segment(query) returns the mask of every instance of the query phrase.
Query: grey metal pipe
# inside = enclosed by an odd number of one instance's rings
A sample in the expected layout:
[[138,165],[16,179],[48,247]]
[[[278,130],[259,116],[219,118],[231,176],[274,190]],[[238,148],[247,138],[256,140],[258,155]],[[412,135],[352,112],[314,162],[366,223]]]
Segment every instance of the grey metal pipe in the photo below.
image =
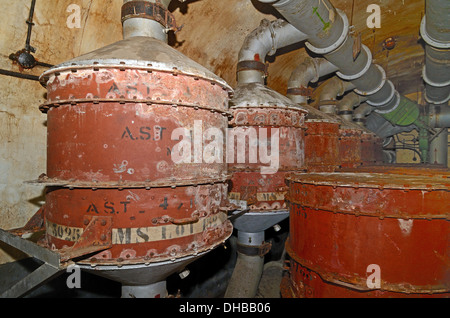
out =
[[338,102],[337,107],[337,112],[338,116],[348,121],[353,121],[354,108],[358,106],[367,100],[367,97],[362,96],[355,93],[355,92],[351,92],[347,94]]
[[448,165],[448,129],[444,128],[444,129],[439,130],[438,135],[431,141],[430,145],[428,162],[432,164],[438,164],[446,166]]
[[[142,36],[155,38],[164,42],[168,43],[168,35],[164,26],[158,22],[150,19],[142,18],[132,18],[127,20],[123,22],[123,38],[126,39],[133,37]],[[172,0],[164,0],[160,1],[160,2],[166,9]],[[157,0],[143,0],[152,3],[156,3]],[[124,0],[124,4],[129,2],[134,0]]]
[[422,21],[421,29],[421,34],[426,42],[435,42],[428,44],[437,47],[442,47],[447,46],[450,41],[450,26],[448,22],[450,13],[450,4],[448,0],[426,0],[425,4],[426,8],[425,15]]
[[428,108],[429,122],[429,126],[433,128],[449,128],[450,126],[450,107],[446,106],[441,106],[429,105]]
[[368,97],[368,103],[374,106],[383,106],[389,103],[397,104],[399,97],[395,92],[395,88],[386,81],[385,73],[381,67],[372,64],[372,55],[370,51],[366,46],[362,45],[361,50],[358,56],[354,59],[353,52],[355,39],[349,35],[349,25],[347,17],[342,11],[335,9],[333,5],[327,0],[320,1],[314,0],[258,0],[265,3],[271,3],[286,19],[290,23],[301,31],[308,35],[308,40],[307,47],[315,53],[323,55],[328,61],[337,66],[341,70],[337,74],[343,79],[353,82],[358,93]]
[[280,19],[269,22],[267,19],[263,19],[259,27],[249,34],[246,38],[239,53],[237,76],[237,80],[239,84],[256,83],[264,84],[267,71],[265,63],[266,57],[274,54],[280,48],[306,40],[307,36],[284,20]]
[[298,29],[307,34],[309,43],[319,49],[324,50],[328,48],[330,51],[335,50],[330,46],[340,46],[336,44],[340,39],[341,44],[347,35],[343,33],[344,23],[344,19],[342,15],[338,13],[332,4],[327,0],[318,1],[316,0],[304,0],[300,1],[294,0],[258,0],[264,3],[270,3],[280,12],[283,17]]
[[237,261],[232,276],[230,280],[224,298],[254,298],[256,295],[263,271],[264,265],[264,257],[257,255],[249,255],[239,249],[241,245],[248,248],[257,248],[264,243],[265,235],[264,231],[255,233],[250,233],[239,231],[237,245],[238,246]]
[[425,100],[429,103],[438,105],[447,103],[450,99],[450,27],[448,22],[450,19],[450,2],[447,0],[426,0],[426,14],[423,19],[421,25],[421,35],[426,44],[425,49],[425,65],[422,73],[425,84]]
[[365,118],[373,111],[374,107],[364,102],[355,109],[353,113],[353,121],[357,124],[361,126],[365,126]]
[[347,92],[355,88],[354,84],[350,82],[343,80],[336,76],[325,83],[319,97],[319,110],[325,113],[332,114],[336,114],[337,96],[343,96]]
[[306,57],[302,63],[293,71],[287,84],[288,88],[287,93],[287,97],[291,99],[294,103],[300,104],[307,103],[309,95],[308,92],[308,86],[310,82],[314,83],[318,81],[320,77],[331,74],[337,71],[339,69],[327,60],[323,58],[316,58]]

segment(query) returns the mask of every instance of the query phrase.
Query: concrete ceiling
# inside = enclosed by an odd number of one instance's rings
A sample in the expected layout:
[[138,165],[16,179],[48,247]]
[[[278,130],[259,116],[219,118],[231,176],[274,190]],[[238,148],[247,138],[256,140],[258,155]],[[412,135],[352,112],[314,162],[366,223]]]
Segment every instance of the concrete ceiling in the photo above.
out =
[[[262,19],[272,20],[280,17],[271,6],[262,4],[256,0],[228,0],[224,1],[210,0],[189,0],[183,3],[174,0],[169,8],[175,16],[179,25],[184,25],[183,29],[171,38],[171,44],[190,58],[205,66],[227,81],[232,87],[236,86],[236,65],[239,50],[246,36],[257,27]],[[389,77],[400,93],[405,94],[421,91],[424,87],[421,75],[424,59],[424,52],[419,33],[420,23],[425,11],[425,4],[423,0],[332,0],[333,5],[346,13],[355,31],[361,33],[362,42],[372,50],[374,61],[384,67]],[[307,54],[303,42],[278,51],[274,57],[269,57],[270,65],[267,86],[285,95],[289,77],[296,66],[300,63]],[[367,13],[367,9],[370,4],[378,4],[381,9],[381,27],[372,29],[367,27],[367,20],[371,13]],[[393,50],[386,50],[383,45],[384,41],[389,38],[393,38],[397,44]]]

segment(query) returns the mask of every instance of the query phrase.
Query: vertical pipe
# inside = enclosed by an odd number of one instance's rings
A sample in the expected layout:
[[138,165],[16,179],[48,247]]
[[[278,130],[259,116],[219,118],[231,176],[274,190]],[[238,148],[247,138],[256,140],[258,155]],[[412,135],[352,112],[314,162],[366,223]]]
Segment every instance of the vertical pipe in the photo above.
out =
[[351,122],[353,119],[354,110],[353,109],[358,106],[368,98],[359,95],[353,92],[350,92],[342,98],[342,100],[338,102],[337,109],[337,114],[343,119]]
[[448,129],[444,128],[446,129],[441,129],[439,135],[432,140],[430,144],[429,159],[429,163],[434,164],[438,164],[446,166],[448,165]]
[[245,250],[251,249],[256,250],[264,243],[265,235],[264,231],[256,233],[250,233],[239,231],[237,245],[238,251],[237,262],[225,294],[225,298],[254,298],[256,295],[263,271],[264,263],[264,257],[250,253]]
[[160,282],[145,286],[134,286],[122,285],[122,298],[143,298],[141,299],[149,298],[147,299],[154,298],[166,298],[167,294],[166,281]]
[[[123,38],[127,39],[132,37],[143,36],[155,38],[162,41],[166,43],[168,42],[168,36],[164,26],[157,21],[145,18],[132,18],[127,20],[123,22]],[[161,3],[167,10],[167,5],[171,1],[165,1]],[[157,3],[157,0],[143,0],[143,2]],[[125,4],[133,0],[124,0],[124,4]]]

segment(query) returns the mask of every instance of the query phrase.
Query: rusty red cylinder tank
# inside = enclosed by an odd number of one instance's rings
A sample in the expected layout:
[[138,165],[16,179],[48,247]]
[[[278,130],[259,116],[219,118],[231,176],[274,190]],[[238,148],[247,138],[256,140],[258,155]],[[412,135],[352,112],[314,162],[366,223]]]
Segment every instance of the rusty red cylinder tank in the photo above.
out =
[[340,124],[336,119],[312,107],[306,105],[302,105],[308,112],[305,122],[306,131],[305,136],[305,165],[308,172],[333,172],[339,169],[341,163],[339,151],[339,130]]
[[[305,170],[305,129],[304,122],[307,111],[298,107],[292,107],[292,102],[283,96],[258,83],[252,83],[239,86],[235,91],[234,97],[230,103],[233,116],[230,122],[231,128],[228,135],[228,151],[230,156],[228,161],[228,168],[232,176],[230,190],[230,199],[239,206],[248,208],[252,211],[262,211],[286,209],[284,197],[287,190],[284,179],[288,172]],[[264,154],[268,154],[270,158],[264,158]],[[239,159],[240,154],[246,156]]]
[[224,139],[228,123],[228,101],[232,90],[224,81],[159,40],[148,37],[132,37],[80,57],[53,68],[43,74],[42,81],[48,91],[48,100],[40,109],[48,115],[48,157],[47,174],[38,181],[48,186],[46,209],[47,238],[49,247],[59,250],[75,246],[85,233],[94,217],[110,228],[96,239],[100,241],[110,240],[110,246],[100,253],[91,255],[87,261],[96,264],[128,264],[160,262],[205,252],[224,242],[231,235],[232,227],[222,209],[226,203],[228,176],[224,148],[219,141]]
[[285,246],[290,257],[289,275],[284,277],[281,288],[284,297],[311,297],[320,298],[343,297],[361,298],[366,297],[450,297],[449,265],[449,237],[450,185],[448,176],[412,175],[350,172],[346,173],[331,173],[293,174],[288,177],[289,187],[287,199],[290,203],[290,236]]

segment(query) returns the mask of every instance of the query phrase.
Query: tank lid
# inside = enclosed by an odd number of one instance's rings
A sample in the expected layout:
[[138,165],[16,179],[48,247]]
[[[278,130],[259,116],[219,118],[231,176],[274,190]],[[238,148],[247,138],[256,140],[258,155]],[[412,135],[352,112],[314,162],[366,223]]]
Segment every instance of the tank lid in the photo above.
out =
[[306,117],[306,122],[318,122],[337,123],[335,124],[340,123],[336,118],[317,109],[311,106],[303,104],[300,104],[296,106],[299,107],[308,111],[308,115]]
[[354,172],[346,172],[344,173],[293,173],[287,176],[286,180],[296,183],[338,187],[368,188],[387,189],[398,189],[421,190],[431,191],[432,190],[441,190],[450,191],[450,179],[448,175],[440,175],[433,177],[426,175],[415,175],[375,173]]
[[260,83],[248,83],[244,84],[241,84],[235,89],[234,96],[230,101],[230,108],[249,108],[253,107],[258,108],[264,107],[273,108],[283,108],[296,110],[307,113],[307,111],[296,104],[286,97]]
[[51,68],[41,75],[40,79],[43,86],[47,83],[49,76],[55,73],[73,69],[91,67],[99,68],[103,66],[108,67],[122,67],[139,68],[187,75],[205,79],[216,83],[231,93],[233,90],[225,81],[203,66],[192,60],[167,44],[155,38],[139,36],[119,41],[86,54],[80,56]]

